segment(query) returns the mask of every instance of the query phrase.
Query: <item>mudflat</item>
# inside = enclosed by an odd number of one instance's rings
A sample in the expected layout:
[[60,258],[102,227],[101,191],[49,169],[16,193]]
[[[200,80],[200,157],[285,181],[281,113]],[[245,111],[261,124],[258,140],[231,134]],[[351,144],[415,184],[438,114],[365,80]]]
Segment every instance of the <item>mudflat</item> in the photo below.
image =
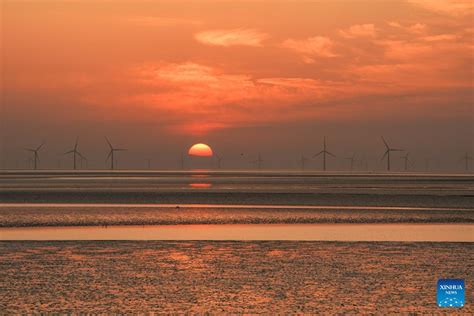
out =
[[4,312],[26,313],[37,312],[157,312],[302,313],[371,313],[410,312],[433,313],[446,312],[473,313],[473,291],[467,290],[466,305],[461,309],[440,309],[436,304],[436,283],[439,278],[462,278],[466,280],[466,288],[471,288],[474,277],[474,243],[392,242],[313,242],[291,241],[73,241],[36,242],[9,241],[0,243],[0,309]]

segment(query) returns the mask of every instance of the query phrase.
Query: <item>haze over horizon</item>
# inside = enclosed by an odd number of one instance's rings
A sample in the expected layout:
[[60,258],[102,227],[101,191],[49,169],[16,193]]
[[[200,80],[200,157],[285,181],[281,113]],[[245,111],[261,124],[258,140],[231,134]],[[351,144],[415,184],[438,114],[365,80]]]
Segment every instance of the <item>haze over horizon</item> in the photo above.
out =
[[[70,167],[72,158],[60,155],[72,148],[77,136],[81,152],[90,159],[91,168],[106,168],[107,145],[105,135],[115,146],[129,148],[128,152],[118,154],[119,168],[146,168],[146,159],[152,158],[154,168],[177,168],[180,154],[197,142],[207,143],[223,158],[222,167],[250,168],[248,161],[255,159],[260,151],[267,168],[299,168],[298,161],[303,153],[308,158],[322,150],[323,137],[327,136],[328,150],[337,155],[337,159],[328,159],[328,170],[348,170],[347,158],[354,154],[369,161],[369,169],[383,170],[386,164],[380,161],[385,149],[380,137],[384,136],[391,146],[406,149],[415,162],[414,170],[425,170],[425,158],[434,159],[431,171],[464,171],[460,160],[466,151],[474,157],[473,56],[474,51],[473,2],[468,0],[344,1],[231,1],[151,1],[59,0],[55,1],[5,1],[1,3],[1,54],[0,168],[25,167],[29,154],[22,148],[35,147],[46,141],[41,157],[42,168],[56,168],[60,159],[63,168]],[[392,156],[394,171],[403,169],[402,153]],[[321,162],[319,158],[311,161],[306,167],[320,169]],[[248,159],[242,160],[239,153],[244,153]]]

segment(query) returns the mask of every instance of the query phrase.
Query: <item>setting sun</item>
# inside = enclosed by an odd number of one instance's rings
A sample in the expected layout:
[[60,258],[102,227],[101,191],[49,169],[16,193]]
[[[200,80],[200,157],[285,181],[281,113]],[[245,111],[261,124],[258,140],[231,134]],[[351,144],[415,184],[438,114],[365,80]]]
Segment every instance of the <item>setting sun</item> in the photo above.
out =
[[0,0],[0,193],[0,314],[218,314],[449,314],[474,314],[472,290],[474,254],[474,0]]
[[199,156],[206,157],[213,156],[213,152],[211,148],[211,147],[206,144],[200,143],[194,145],[189,149],[188,154],[194,156]]

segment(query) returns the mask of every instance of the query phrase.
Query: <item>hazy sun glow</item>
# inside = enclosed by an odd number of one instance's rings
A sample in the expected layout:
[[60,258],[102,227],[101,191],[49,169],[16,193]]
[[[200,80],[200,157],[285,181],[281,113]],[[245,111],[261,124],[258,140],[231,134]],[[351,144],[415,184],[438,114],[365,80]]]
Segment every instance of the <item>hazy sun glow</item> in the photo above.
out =
[[[275,149],[275,142],[281,154],[276,158],[296,166],[295,156],[302,152],[309,156],[323,136],[327,135],[333,151],[346,151],[348,155],[379,150],[381,134],[406,149],[420,150],[420,160],[446,152],[458,151],[458,157],[472,147],[474,38],[474,4],[472,0],[404,0],[390,1],[370,0],[344,1],[322,0],[185,0],[83,0],[54,0],[0,1],[1,16],[0,151],[0,164],[25,165],[23,146],[38,146],[44,139],[47,143],[42,161],[56,167],[60,158],[55,154],[63,152],[80,135],[82,150],[93,156],[102,156],[104,135],[139,152],[150,154],[149,144],[155,144],[156,152],[180,152],[197,139],[206,140],[219,148],[219,154],[236,157],[244,151],[253,157]],[[144,165],[144,160],[138,153],[131,156],[129,162]],[[231,158],[231,162],[249,164],[248,160]],[[169,167],[176,167],[176,160],[169,159]]]
[[213,151],[212,151],[211,147],[206,144],[200,143],[194,145],[189,149],[188,153],[189,155],[196,156],[209,157],[213,155]]

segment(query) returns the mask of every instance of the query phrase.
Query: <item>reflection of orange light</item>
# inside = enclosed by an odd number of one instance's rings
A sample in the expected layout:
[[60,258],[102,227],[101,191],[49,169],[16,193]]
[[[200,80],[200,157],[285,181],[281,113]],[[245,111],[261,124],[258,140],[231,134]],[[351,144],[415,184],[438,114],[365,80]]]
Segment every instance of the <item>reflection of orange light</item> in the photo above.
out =
[[194,145],[189,149],[188,154],[194,156],[201,156],[205,157],[212,156],[213,154],[211,147],[206,144],[200,143]]
[[192,174],[191,177],[194,178],[205,178],[209,177],[209,175],[203,174]]
[[213,185],[209,183],[190,183],[189,186],[193,188],[209,188]]

